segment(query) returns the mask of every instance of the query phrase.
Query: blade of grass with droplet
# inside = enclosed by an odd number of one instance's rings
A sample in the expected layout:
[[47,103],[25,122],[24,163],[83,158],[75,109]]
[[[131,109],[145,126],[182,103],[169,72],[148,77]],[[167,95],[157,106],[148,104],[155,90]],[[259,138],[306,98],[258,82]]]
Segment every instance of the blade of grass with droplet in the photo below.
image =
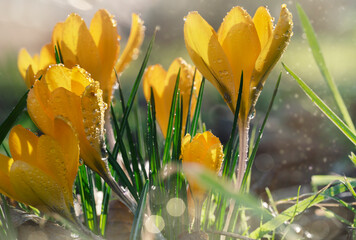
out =
[[130,236],[130,240],[140,240],[141,238],[141,232],[143,225],[143,220],[145,213],[147,199],[147,195],[149,188],[149,181],[146,181],[142,192],[140,195],[140,199],[139,201],[137,210],[134,217],[132,228]]
[[[127,130],[126,132],[131,154],[132,164],[135,177],[139,193],[142,189],[144,180],[142,178],[141,172],[138,165],[139,163],[140,162],[142,170],[145,174],[143,175],[147,176],[146,172],[145,171],[144,164],[145,163],[139,161],[140,150],[135,143],[133,139],[133,134],[131,130],[130,125],[128,122],[126,126]],[[120,101],[122,105],[122,109],[124,113],[126,111],[124,95],[123,94],[120,82],[118,77],[117,76],[117,80],[119,84],[119,91]],[[137,101],[134,102],[137,103]]]
[[79,167],[79,169],[76,182],[77,182],[77,190],[78,190],[81,197],[81,200],[84,219],[84,223],[91,231],[95,231],[95,228],[93,220],[93,212],[92,205],[90,201],[89,190],[89,186],[87,174],[85,165],[83,165]]
[[307,95],[316,105],[331,121],[335,125],[336,125],[343,134],[355,145],[356,145],[356,136],[354,132],[332,111],[313,91],[305,82],[301,79],[288,67],[284,64],[282,63],[283,66],[286,70],[297,82],[302,89]]
[[86,166],[87,179],[88,183],[88,187],[89,191],[87,196],[86,197],[89,201],[91,209],[91,215],[92,219],[93,229],[90,229],[96,234],[98,234],[99,226],[98,227],[96,208],[95,198],[95,194],[94,187],[95,189],[93,178],[94,180],[94,175],[92,170],[87,167]]
[[161,160],[159,152],[159,148],[157,134],[156,114],[155,100],[153,92],[153,90],[151,87],[151,109],[152,123],[151,121],[152,127],[152,146],[154,150],[156,164],[157,170],[158,172],[161,168]]
[[167,164],[171,159],[170,155],[170,151],[172,139],[172,135],[174,119],[175,111],[176,107],[179,83],[180,77],[180,73],[181,69],[179,69],[176,79],[175,86],[172,99],[171,105],[169,118],[167,131],[165,143],[164,147],[163,158],[163,165]]
[[[329,198],[337,195],[348,190],[348,188],[343,184],[338,184],[338,185],[331,187],[327,189],[325,188],[321,191],[312,196],[309,197],[303,200],[299,201],[298,205],[294,205],[282,212],[277,216],[263,224],[258,228],[253,231],[249,236],[249,237],[257,239],[264,237],[267,234],[275,230],[286,222],[290,220],[294,215],[299,215],[307,209]],[[356,181],[349,182],[352,187],[356,187]]]
[[152,48],[155,38],[155,36],[156,32],[155,31],[150,42],[147,50],[142,64],[139,72],[136,79],[129,97],[127,104],[120,127],[120,135],[122,136],[126,126],[128,119],[130,113],[134,102],[135,97],[141,81],[143,75],[145,71]]
[[[158,166],[154,149],[155,148],[153,138],[153,134],[155,134],[153,129],[153,125],[155,124],[152,119],[152,108],[151,101],[148,101],[147,106],[147,134],[146,149],[149,161],[149,170],[150,168],[149,175],[149,179],[154,182],[155,182],[155,178],[158,172],[158,170],[159,166]],[[153,97],[151,97],[152,101]],[[150,95],[153,96],[153,95],[154,94]]]
[[121,181],[120,183],[122,183],[124,187],[128,187],[127,188],[135,199],[138,200],[138,194],[136,190],[133,186],[120,166],[117,162],[113,157],[111,153],[108,150],[108,160],[111,165]]
[[248,161],[245,174],[244,175],[242,183],[242,190],[243,188],[246,192],[246,188],[245,190],[247,179],[252,167],[260,142],[262,138],[263,132],[268,118],[275,100],[279,87],[282,73],[280,73],[278,79],[276,83],[272,97],[268,108],[264,119],[259,131],[257,139],[253,149],[248,160]]
[[173,136],[173,142],[172,157],[173,161],[178,161],[180,156],[180,151],[181,141],[182,135],[181,137],[182,129],[182,125],[183,105],[183,99],[182,99],[180,94],[180,90],[178,90],[177,97],[176,107],[175,116]]
[[307,37],[314,59],[317,64],[320,71],[328,85],[331,91],[345,122],[352,132],[356,133],[354,125],[341,95],[336,85],[334,80],[329,71],[327,67],[320,47],[314,30],[310,22],[308,17],[303,9],[299,3],[296,4],[297,9],[302,25],[304,31]]
[[0,143],[1,145],[3,141],[12,127],[18,117],[22,112],[24,108],[25,108],[27,103],[27,100],[28,90],[21,98],[14,108],[8,116],[2,123],[0,126]]
[[205,79],[203,76],[200,87],[198,96],[195,110],[191,125],[191,129],[190,131],[192,139],[195,135],[197,131],[198,124],[201,108],[203,95],[205,83]]

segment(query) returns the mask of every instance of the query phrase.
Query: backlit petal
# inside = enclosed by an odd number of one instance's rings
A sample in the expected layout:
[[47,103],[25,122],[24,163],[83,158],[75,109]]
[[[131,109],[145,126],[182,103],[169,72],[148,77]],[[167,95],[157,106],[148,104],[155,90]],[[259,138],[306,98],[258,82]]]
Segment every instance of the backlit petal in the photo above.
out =
[[19,71],[22,77],[25,79],[26,75],[26,72],[29,66],[33,64],[33,60],[32,58],[26,49],[22,48],[19,53],[18,55],[18,59],[17,63]]
[[143,77],[143,89],[146,100],[149,101],[150,99],[151,88],[152,86],[154,93],[155,91],[155,100],[158,97],[163,95],[165,85],[164,81],[166,77],[167,72],[166,71],[160,64],[155,64],[157,65],[150,66],[147,68]]
[[273,18],[271,17],[269,12],[267,8],[265,7],[259,7],[255,13],[253,20],[255,27],[257,31],[261,46],[261,49],[263,49],[271,37],[272,35],[273,26],[272,21],[273,23]]
[[[260,44],[257,33],[251,18],[246,11],[239,7],[235,7],[229,12],[221,26],[219,32],[219,40],[228,58],[234,74],[235,89],[239,90],[240,82],[242,71],[244,76],[243,89],[243,100],[240,111],[244,116],[245,118],[249,110],[248,105],[249,100],[250,78],[257,58],[260,52]],[[233,100],[235,103],[237,100],[237,93]]]
[[36,165],[36,154],[37,142],[38,138],[35,134],[21,126],[22,125],[15,125],[17,126],[13,127],[9,135],[9,145],[11,154],[13,158],[17,160],[17,159],[30,163],[35,163]]
[[281,8],[280,16],[277,24],[273,32],[273,36],[269,40],[265,47],[262,50],[256,62],[254,70],[252,75],[252,79],[251,88],[256,90],[251,94],[253,97],[253,106],[258,98],[259,93],[262,89],[265,81],[269,73],[272,69],[283,53],[289,42],[292,35],[292,29],[293,25],[291,12],[290,14],[284,3]]
[[100,73],[99,62],[100,60],[98,50],[92,37],[83,19],[79,16],[75,14],[70,14],[64,23],[62,31],[62,40],[60,44],[61,51],[63,57],[64,65],[70,68],[78,64],[83,68],[92,74],[93,79],[100,79]]
[[144,29],[145,31],[144,23],[141,19],[137,14],[132,14],[132,19],[131,30],[129,38],[124,50],[116,64],[115,69],[117,73],[119,73],[123,72],[126,67],[132,60],[136,58],[139,52],[139,49],[143,41],[144,37]]
[[97,11],[92,20],[90,26],[90,32],[97,47],[101,63],[105,63],[100,66],[101,70],[101,74],[100,79],[94,79],[100,82],[101,87],[104,92],[104,101],[108,103],[111,99],[111,95],[113,90],[113,86],[115,83],[115,78],[111,78],[112,70],[113,72],[114,65],[119,55],[119,36],[117,32],[116,22],[112,16],[106,10],[100,9],[102,10]]
[[232,100],[236,94],[231,66],[218,40],[217,34],[211,26],[196,12],[190,12],[186,18],[184,29],[184,33],[185,43],[189,54],[194,63],[201,73],[217,88],[224,99],[231,109],[234,109],[235,104]]
[[62,87],[68,90],[71,90],[71,69],[66,68],[61,65],[53,65],[47,70],[45,74],[45,78],[47,85],[48,88],[51,92],[60,87]]
[[25,162],[21,161],[15,161],[11,167],[10,176],[10,180],[16,192],[21,197],[20,201],[27,204],[31,205],[45,212],[50,210],[58,212],[64,212],[67,208],[65,201],[65,198],[63,194],[63,190],[57,182],[41,170]]
[[16,194],[11,184],[10,179],[10,170],[12,165],[14,161],[13,159],[8,157],[1,154],[0,155],[0,193],[4,194],[11,198],[16,199]]

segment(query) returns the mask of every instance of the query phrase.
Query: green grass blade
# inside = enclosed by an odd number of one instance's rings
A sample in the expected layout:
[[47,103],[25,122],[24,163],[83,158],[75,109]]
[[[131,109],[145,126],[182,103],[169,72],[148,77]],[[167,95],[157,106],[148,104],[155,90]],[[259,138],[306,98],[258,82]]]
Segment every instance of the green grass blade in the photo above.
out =
[[355,146],[356,144],[356,136],[354,132],[332,111],[313,91],[310,87],[306,85],[306,83],[302,80],[284,64],[282,63],[283,67],[291,74],[293,78],[297,81],[299,85],[307,95],[319,108],[341,131]]
[[196,75],[196,70],[197,72],[196,68],[195,68],[193,76],[192,84],[190,92],[189,102],[188,107],[188,111],[186,121],[184,137],[187,133],[191,133],[188,131],[190,131],[191,119],[190,120],[191,116],[191,106],[193,94],[195,81]]
[[104,183],[103,192],[103,200],[101,210],[100,221],[99,219],[100,234],[105,237],[105,232],[107,224],[107,217],[109,202],[110,197],[111,193],[111,188],[106,184],[108,183]]
[[[0,194],[2,202],[2,206],[1,207],[3,211],[3,214],[4,220],[2,220],[2,221],[4,225],[6,224],[6,231],[7,238],[5,239],[13,240],[17,239],[17,231],[16,231],[11,217],[10,210],[9,206],[7,202],[6,197],[1,194]],[[5,227],[5,226],[3,226],[4,229]]]
[[138,195],[136,190],[131,183],[124,172],[120,166],[109,151],[107,148],[108,154],[108,160],[111,165],[121,181],[120,183],[122,183],[124,187],[127,187],[130,192],[135,199],[138,200]]
[[314,30],[306,14],[298,2],[296,5],[298,12],[303,28],[308,40],[312,53],[320,71],[328,85],[332,93],[345,122],[352,132],[356,133],[354,125],[347,109],[334,80],[331,75],[327,67],[321,50]]
[[175,120],[174,127],[173,138],[173,142],[172,157],[173,161],[178,161],[180,156],[182,132],[182,128],[183,104],[183,98],[181,98],[180,91],[181,90],[178,90],[178,94],[176,106]]
[[260,141],[261,141],[263,132],[268,118],[272,108],[276,96],[279,88],[281,77],[282,74],[280,73],[276,84],[274,90],[268,109],[260,129],[259,132],[256,142],[253,149],[251,153],[247,164],[246,171],[243,178],[242,185],[242,189],[245,189],[249,173],[250,173],[259,145]]
[[[263,224],[258,228],[251,233],[249,237],[252,238],[257,239],[261,238],[268,233],[272,232],[287,221],[291,219],[296,215],[300,214],[309,208],[329,198],[337,195],[348,190],[348,188],[343,184],[338,184],[338,185],[322,191],[318,193],[303,200],[299,201],[298,205],[294,205],[290,207],[277,216]],[[352,187],[356,187],[356,181],[349,182]]]
[[194,114],[191,125],[191,129],[190,132],[192,137],[194,137],[197,131],[198,124],[201,108],[203,95],[205,83],[205,79],[203,76],[200,87],[198,97]]
[[170,112],[168,125],[165,143],[164,147],[163,158],[163,165],[167,164],[170,160],[170,149],[171,145],[173,128],[174,120],[174,115],[176,107],[177,101],[178,90],[180,77],[180,72],[181,70],[179,69],[176,79],[175,86],[172,99]]
[[147,65],[155,38],[155,33],[154,33],[150,42],[145,56],[139,72],[136,79],[129,97],[127,104],[120,127],[120,135],[122,136],[126,126],[128,119],[130,113],[134,102],[135,97],[141,81],[143,75]]
[[237,124],[242,96],[243,82],[243,73],[242,71],[241,76],[238,97],[235,110],[233,124],[230,136],[227,144],[227,148],[226,148],[224,161],[223,176],[227,175],[231,178],[233,176],[235,163],[231,161],[231,157],[234,156],[234,150],[238,148],[236,148],[238,138],[237,137],[237,128],[238,130]]
[[158,172],[161,168],[161,158],[160,158],[158,142],[157,135],[156,113],[155,100],[153,92],[153,89],[151,87],[151,109],[152,123],[151,121],[152,127],[152,147],[154,150],[156,164],[157,170]]
[[0,126],[0,143],[1,145],[3,141],[12,127],[18,117],[22,112],[24,108],[25,108],[27,103],[27,100],[28,90],[21,98],[15,107],[4,121]]
[[140,200],[139,201],[137,210],[134,217],[132,228],[130,236],[130,240],[140,240],[141,238],[141,232],[143,225],[143,219],[145,212],[147,199],[147,195],[149,188],[149,183],[150,182],[146,181],[142,192],[140,196]]

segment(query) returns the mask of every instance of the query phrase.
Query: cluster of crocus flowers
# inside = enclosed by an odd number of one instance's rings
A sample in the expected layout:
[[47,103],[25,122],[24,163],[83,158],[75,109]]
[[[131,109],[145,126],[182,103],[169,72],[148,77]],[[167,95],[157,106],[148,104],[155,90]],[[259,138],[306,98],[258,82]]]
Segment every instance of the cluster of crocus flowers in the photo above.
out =
[[237,183],[237,188],[241,187],[240,186],[245,169],[245,161],[247,157],[247,145],[249,122],[249,117],[252,112],[267,77],[269,73],[281,56],[287,46],[292,35],[292,16],[284,3],[281,8],[280,16],[276,26],[273,26],[273,19],[265,7],[258,8],[253,18],[242,8],[238,6],[233,8],[226,16],[217,33],[197,12],[192,12],[185,18],[184,33],[186,47],[190,56],[197,68],[218,90],[231,110],[235,112],[241,78],[243,73],[243,80],[242,99],[239,114],[240,150],[239,171]]
[[[181,157],[183,165],[183,170],[187,164],[189,168],[189,164],[196,164],[200,167],[207,170],[211,171],[216,174],[218,174],[221,168],[224,156],[223,151],[223,147],[219,139],[215,136],[209,131],[205,131],[207,132],[197,134],[192,138],[190,134],[188,134],[182,139],[181,148]],[[206,188],[202,187],[189,173],[186,174],[189,185],[189,188],[193,196],[194,201],[190,198],[188,198],[190,205],[189,209],[190,215],[195,215],[196,225],[199,225],[200,210],[206,195]],[[190,196],[189,191],[187,196]]]
[[77,135],[69,122],[65,119],[61,117],[56,117],[53,122],[54,131],[47,135],[37,136],[33,133],[19,125],[15,126],[11,131],[9,137],[9,145],[12,158],[0,154],[0,192],[15,200],[32,206],[47,214],[57,214],[74,223],[76,222],[74,213],[72,187],[78,170],[79,162],[79,147]]
[[[151,88],[153,93],[155,102],[156,114],[157,119],[162,132],[165,138],[168,129],[169,115],[172,102],[175,84],[179,70],[180,70],[180,76],[178,89],[180,90],[180,93],[183,103],[182,131],[184,134],[186,121],[188,113],[190,99],[191,97],[191,118],[195,110],[196,104],[201,82],[201,75],[197,70],[194,77],[195,68],[188,64],[181,58],[176,58],[171,64],[167,72],[160,64],[153,65],[147,68],[143,78],[143,88],[145,97],[147,101],[151,100]],[[191,94],[191,90],[193,86],[192,97]]]
[[[115,70],[119,75],[131,60],[136,56],[144,38],[144,29],[143,22],[137,14],[132,14],[132,23],[131,32],[126,46],[119,59],[120,45],[119,43],[120,37],[117,31],[117,23],[111,14],[107,11],[103,9],[96,12],[88,29],[83,19],[78,15],[73,13],[69,15],[65,22],[57,23],[53,31],[51,43],[44,46],[41,51],[40,55],[31,56],[24,48],[20,51],[18,59],[18,68],[28,87],[32,86],[37,78],[39,78],[49,65],[60,62],[70,68],[76,65],[80,66],[90,73],[93,79],[100,82],[100,86],[103,91],[103,99],[106,104],[110,103],[114,86],[116,81]],[[56,51],[59,59],[56,59]]]
[[76,66],[71,69],[66,67],[61,64],[52,65],[45,71],[40,80],[36,80],[28,95],[27,104],[29,114],[31,118],[41,131],[47,134],[51,134],[56,130],[54,124],[54,119],[58,116],[64,117],[70,121],[78,135],[80,147],[80,155],[86,165],[99,174],[113,189],[119,196],[124,203],[133,211],[135,207],[134,201],[129,201],[122,193],[110,174],[106,159],[103,158],[102,152],[105,152],[104,121],[104,115],[106,107],[102,97],[103,92],[99,87],[99,82],[93,80],[90,76],[88,72],[78,66]]

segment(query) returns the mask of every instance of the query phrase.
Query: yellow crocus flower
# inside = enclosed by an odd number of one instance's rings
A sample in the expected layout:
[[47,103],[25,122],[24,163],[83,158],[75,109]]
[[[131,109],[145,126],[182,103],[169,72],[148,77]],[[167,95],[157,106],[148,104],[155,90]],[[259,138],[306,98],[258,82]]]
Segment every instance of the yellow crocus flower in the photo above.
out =
[[[198,164],[205,168],[218,174],[221,168],[224,156],[223,151],[223,147],[219,139],[215,136],[209,131],[204,132],[196,134],[192,140],[190,133],[188,134],[182,139],[181,148],[181,156],[183,164],[188,163],[193,163]],[[194,181],[189,181],[189,175],[188,177],[188,181],[193,194],[195,198],[201,198],[204,196],[205,192],[199,185],[194,183]]]
[[9,137],[9,145],[12,158],[0,154],[0,192],[15,200],[35,207],[47,214],[58,214],[73,223],[76,222],[74,213],[72,187],[78,170],[79,162],[79,146],[77,136],[74,130],[69,122],[63,118],[58,117],[53,120],[54,130],[50,135],[35,136],[35,134],[19,125],[15,126],[11,131]]
[[[176,58],[172,63],[167,72],[162,66],[158,64],[148,67],[143,77],[143,89],[146,100],[149,102],[152,88],[154,96],[156,112],[156,117],[165,138],[166,136],[168,126],[170,110],[172,102],[174,89],[177,75],[180,68],[180,75],[179,86],[180,92],[183,102],[182,132],[184,133],[185,129],[186,119],[188,114],[189,102],[194,73],[194,67],[188,64],[181,58]],[[201,74],[197,71],[195,76],[193,94],[191,102],[191,117],[193,117],[196,105],[197,97],[199,92],[201,81]]]
[[[188,134],[182,139],[181,148],[181,155],[183,166],[183,170],[185,167],[192,168],[187,164],[196,164],[201,167],[211,171],[218,174],[221,168],[224,156],[223,151],[223,147],[219,139],[215,136],[209,131],[204,132],[196,134],[194,138],[191,138],[190,134]],[[205,188],[202,188],[199,184],[195,182],[194,176],[192,176],[190,171],[185,171],[187,179],[189,183],[188,199],[189,207],[188,209],[190,217],[195,215],[195,220],[196,230],[200,229],[200,213],[203,202],[206,196],[206,192]]]
[[119,75],[131,60],[136,56],[144,38],[144,29],[143,22],[137,14],[132,14],[132,21],[131,32],[126,46],[120,58],[119,57],[120,45],[119,43],[120,37],[117,31],[117,24],[114,18],[107,10],[102,9],[97,11],[92,20],[89,29],[86,25],[83,19],[78,15],[73,13],[69,15],[65,22],[58,23],[54,28],[52,36],[52,42],[44,47],[39,56],[36,55],[32,58],[25,49],[21,50],[18,57],[18,67],[28,87],[32,86],[35,79],[41,75],[38,72],[45,70],[49,65],[56,63],[54,54],[55,45],[60,51],[62,60],[64,65],[70,68],[76,65],[79,65],[91,74],[94,79],[99,82],[102,89],[104,102],[109,103],[111,100],[113,90],[116,80],[114,68]]
[[281,56],[288,44],[292,35],[292,26],[293,28],[292,16],[284,3],[281,7],[279,20],[274,28],[273,24],[273,20],[266,7],[259,7],[256,12],[253,18],[242,8],[238,6],[234,8],[226,15],[217,33],[197,12],[192,12],[185,18],[184,33],[186,47],[191,58],[199,71],[217,88],[232,112],[235,112],[242,72],[243,74],[243,80],[242,99],[239,114],[238,124],[239,126],[239,160],[236,185],[236,190],[240,189],[244,173],[245,174],[248,146],[248,132],[250,119],[249,117],[254,110],[254,107],[268,75]]
[[[102,97],[103,92],[99,86],[99,82],[93,80],[90,76],[88,72],[78,66],[69,69],[61,64],[56,65],[51,65],[42,76],[41,80],[36,80],[29,92],[27,102],[28,112],[31,118],[41,131],[50,135],[56,130],[53,121],[57,116],[63,116],[71,122],[78,135],[80,147],[80,155],[86,165],[96,172],[112,187],[114,191],[120,194],[109,171],[105,156],[102,156],[102,150],[105,152],[104,125],[104,117],[106,106]],[[127,202],[127,205],[132,208],[131,203]]]
[[199,71],[217,88],[232,112],[235,112],[236,104],[239,90],[241,75],[243,71],[243,82],[242,101],[240,111],[240,118],[246,119],[257,100],[258,96],[269,73],[284,51],[292,35],[292,16],[284,3],[281,8],[280,16],[277,24],[273,28],[273,20],[266,7],[259,7],[256,12],[253,18],[242,8],[238,6],[233,8],[226,16],[217,33],[197,12],[192,12],[185,18],[184,33],[186,47],[191,58]]

